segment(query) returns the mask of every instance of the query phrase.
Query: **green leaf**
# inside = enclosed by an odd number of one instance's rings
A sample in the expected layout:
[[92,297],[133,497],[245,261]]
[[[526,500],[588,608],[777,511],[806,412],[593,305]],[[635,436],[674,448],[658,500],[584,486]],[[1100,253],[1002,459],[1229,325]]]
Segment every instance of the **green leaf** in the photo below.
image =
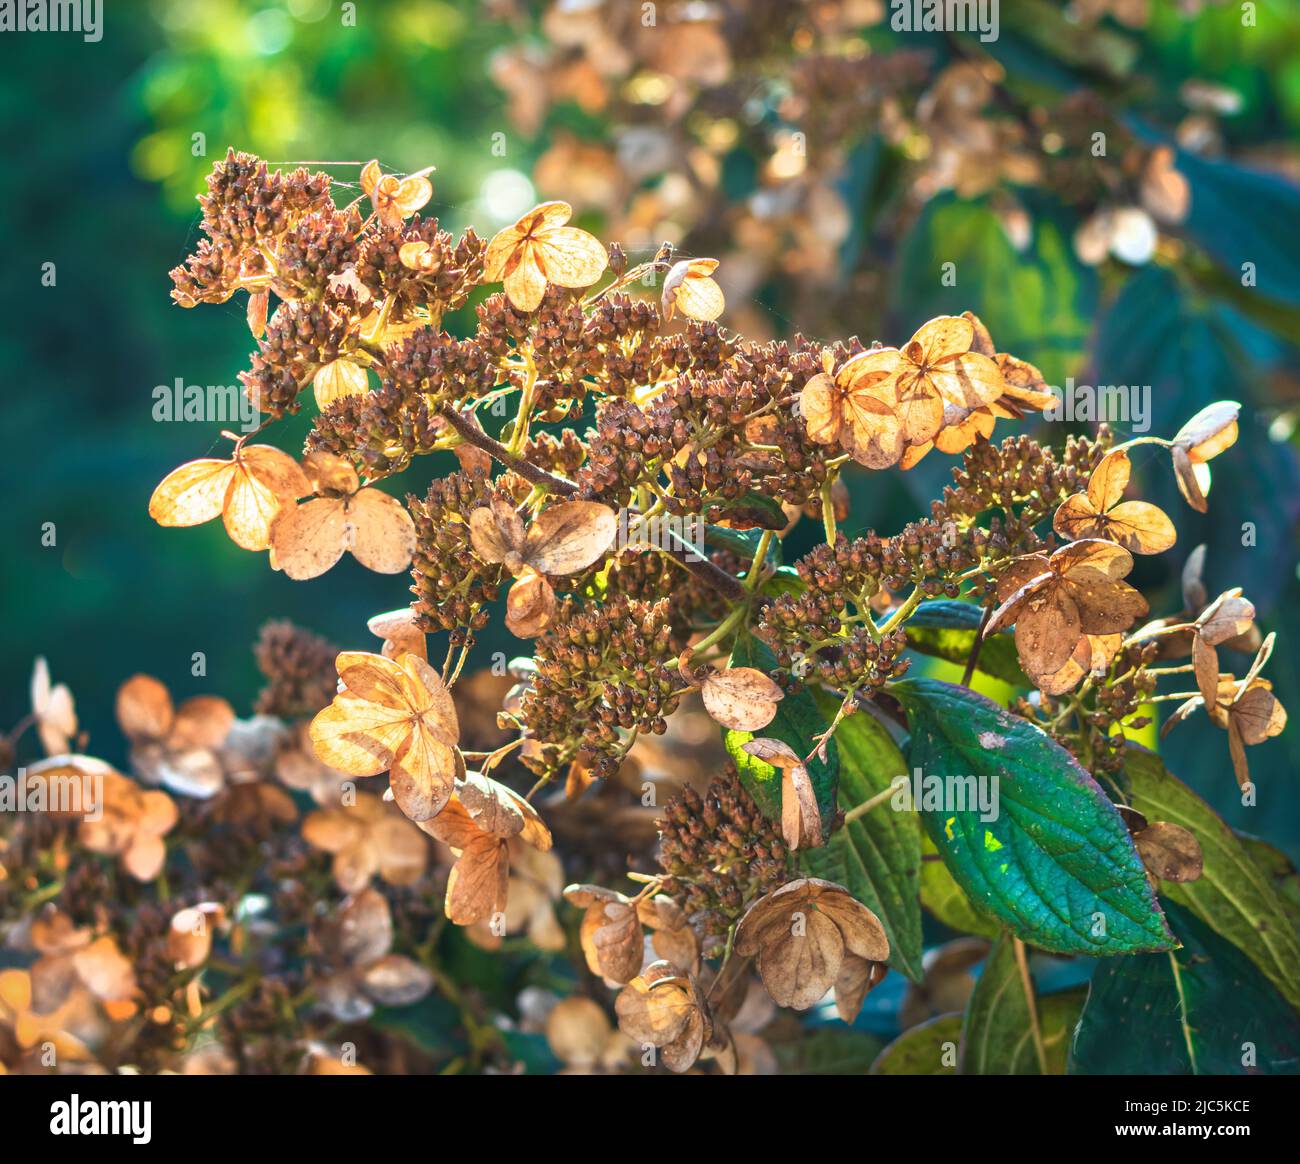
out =
[[[725,730],[724,747],[736,764],[741,781],[767,816],[779,822],[781,818],[781,771],[743,751],[743,745],[757,736],[782,740],[803,757],[812,750],[814,738],[828,727],[808,690],[804,688],[794,693],[787,693],[777,705],[777,714],[771,723],[756,733]],[[816,793],[824,832],[828,834],[835,815],[839,760],[838,748],[833,737],[827,744],[825,762],[815,757],[807,766]],[[750,635],[742,634],[736,641],[730,660],[732,666],[753,667],[768,673],[778,665],[768,646]]]
[[1183,948],[1172,952],[1105,960],[1097,965],[1072,1051],[1071,1074],[1174,1075],[1292,1074],[1300,1067],[1300,1021],[1292,1008],[1240,950],[1223,940],[1188,911],[1172,902],[1165,902],[1166,915]]
[[[705,545],[730,550],[742,558],[752,561],[765,531],[761,529],[750,529],[740,530],[714,525],[706,525],[705,530]],[[780,566],[782,559],[782,548],[780,539],[771,538],[766,553],[765,564],[769,566]]]
[[[805,852],[802,864],[812,875],[840,883],[880,918],[890,941],[890,966],[917,983],[922,979],[922,936],[919,891],[921,844],[913,813],[895,811],[885,803],[833,833],[827,845]],[[888,788],[894,778],[906,772],[905,759],[885,728],[865,709],[843,719],[834,737],[840,750],[839,807],[846,811]],[[839,703],[823,691],[814,695],[824,718],[832,719]]]
[[796,597],[805,593],[808,589],[807,584],[793,567],[783,565],[779,567],[761,583],[760,590],[766,597],[778,597],[783,594],[790,594]]
[[[1294,183],[1276,175],[1245,168],[1237,164],[1179,151],[1175,164],[1191,185],[1191,202],[1183,230],[1226,268],[1235,279],[1240,279],[1244,262],[1255,265],[1257,294],[1294,306],[1300,306],[1300,240],[1294,231],[1278,231],[1275,224],[1296,221],[1300,214],[1300,191]],[[1240,213],[1240,207],[1250,207],[1250,213]]]
[[[995,939],[1002,930],[996,920],[980,912],[954,879],[942,860],[938,859],[938,849],[918,820],[922,854],[920,888],[921,905],[943,924],[956,931]],[[934,859],[923,859],[932,854]]]
[[962,1031],[962,1015],[954,1013],[939,1016],[909,1029],[887,1046],[880,1054],[872,1065],[870,1074],[877,1075],[955,1075],[957,1051]]
[[1199,796],[1170,773],[1156,754],[1130,746],[1125,767],[1133,805],[1151,821],[1169,821],[1193,832],[1202,848],[1204,863],[1201,877],[1192,883],[1162,885],[1162,893],[1190,909],[1201,921],[1245,953],[1294,1006],[1300,1007],[1300,943],[1294,922],[1265,869],[1251,855],[1243,843]]
[[[980,908],[997,917],[1023,940],[1048,951],[1101,955],[1170,948],[1173,944],[1126,826],[1100,786],[1071,756],[1040,729],[965,688],[924,678],[897,683],[889,689],[907,709],[912,730],[908,759],[923,781],[939,783],[945,796],[937,806],[923,798],[918,806],[930,836],[957,883]],[[977,804],[977,789],[997,818],[985,821]]]
[[452,1057],[464,1049],[464,1037],[460,1031],[461,1019],[455,1007],[440,995],[432,994],[412,1005],[399,1007],[378,1007],[368,1021],[368,1025],[404,1039],[432,1058],[441,1060]]
[[973,991],[964,1016],[959,1057],[960,1074],[1003,1075],[1027,1075],[1048,1074],[1065,1074],[1070,1038],[1086,997],[1083,989],[1034,998],[1044,1054],[1042,1064],[1034,1043],[1029,996],[1015,956],[1014,939],[1004,933],[995,942]]
[[1300,872],[1286,854],[1268,842],[1245,833],[1233,832],[1250,856],[1268,877],[1294,929],[1300,933]]
[[741,521],[761,529],[779,531],[785,528],[789,520],[780,502],[764,494],[752,490],[738,498],[709,498],[708,504],[716,505],[727,511],[730,520]]
[[840,1026],[823,1028],[803,1035],[795,1041],[775,1044],[773,1048],[783,1074],[818,1075],[866,1075],[881,1051],[882,1040],[868,1033]]
[[[969,603],[942,599],[922,602],[907,622],[905,628],[909,647],[919,652],[964,666],[972,651],[982,614],[982,608]],[[1013,636],[1009,634],[994,634],[982,643],[975,668],[995,678],[1019,687],[1034,686],[1019,664]]]

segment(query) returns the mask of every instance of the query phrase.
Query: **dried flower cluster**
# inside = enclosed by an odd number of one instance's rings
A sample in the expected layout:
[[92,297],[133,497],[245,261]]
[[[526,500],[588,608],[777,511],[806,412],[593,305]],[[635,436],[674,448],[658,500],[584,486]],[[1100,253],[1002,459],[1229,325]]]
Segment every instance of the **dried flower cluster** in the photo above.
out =
[[[906,956],[895,921],[841,859],[866,812],[887,813],[882,795],[847,803],[836,763],[888,783],[844,738],[871,720],[882,748],[898,749],[885,721],[923,731],[913,705],[917,656],[944,652],[934,628],[958,634],[963,696],[988,653],[1022,671],[1021,691],[980,745],[995,752],[1014,731],[1033,732],[1081,785],[1092,772],[1123,796],[1124,739],[1164,700],[1180,702],[1167,727],[1202,709],[1225,732],[1238,779],[1247,784],[1246,749],[1281,731],[1286,715],[1261,673],[1272,649],[1238,589],[1211,600],[1192,571],[1181,612],[1156,620],[1129,578],[1135,555],[1164,553],[1176,540],[1170,516],[1128,494],[1135,444],[1166,450],[1187,502],[1205,507],[1211,461],[1235,441],[1238,405],[1213,404],[1171,438],[1075,438],[1059,453],[1024,434],[990,443],[995,420],[1019,421],[1052,401],[1036,368],[1002,352],[972,314],[931,319],[900,345],[749,342],[723,328],[712,260],[677,262],[667,248],[637,267],[575,225],[565,203],[543,204],[488,241],[451,239],[420,215],[430,179],[365,167],[362,200],[336,210],[326,176],[281,173],[233,152],[213,169],[200,249],[173,277],[182,307],[247,291],[257,348],[244,382],[272,424],[316,389],[315,425],[302,459],[243,435],[227,458],[192,461],[166,476],[149,504],[160,524],[189,527],[221,515],[231,538],[295,580],[322,576],[346,551],[378,573],[412,572],[413,604],[371,619],[372,642],[340,652],[284,623],[267,627],[256,653],[269,684],[250,719],[208,695],[175,703],[159,681],[140,675],[124,684],[116,706],[135,778],[77,752],[73,700],[38,666],[32,711],[48,758],[28,766],[28,783],[53,795],[58,776],[101,779],[105,811],[26,817],[0,850],[0,919],[33,961],[0,977],[0,1062],[35,1068],[48,1042],[59,1061],[154,1070],[381,1070],[428,1063],[365,1022],[439,993],[456,1011],[475,1069],[509,1065],[498,1021],[446,969],[448,941],[490,950],[524,942],[559,956],[573,934],[583,967],[571,997],[517,1013],[570,1070],[739,1071],[772,1064],[773,1049],[758,1033],[775,1006],[807,1011],[829,994],[851,1022],[869,990]],[[850,535],[845,474],[912,466],[930,452],[962,457],[932,513],[891,535]],[[523,655],[496,687],[497,724],[486,724],[466,664],[499,601]],[[1187,838],[1144,820],[1135,849],[1158,882],[1192,876]],[[420,499],[379,487],[418,456],[442,456],[447,469]],[[481,285],[475,331],[456,339],[441,324]],[[710,736],[729,751],[690,777],[682,755]],[[633,891],[595,884],[628,854]],[[1245,645],[1259,654],[1240,678],[1218,652]],[[783,566],[808,517],[820,544]],[[635,839],[642,809],[659,822],[653,853]],[[716,726],[689,744],[674,736],[708,715]],[[444,662],[430,661],[429,634],[447,634]],[[1184,674],[1195,690],[1161,690]]]

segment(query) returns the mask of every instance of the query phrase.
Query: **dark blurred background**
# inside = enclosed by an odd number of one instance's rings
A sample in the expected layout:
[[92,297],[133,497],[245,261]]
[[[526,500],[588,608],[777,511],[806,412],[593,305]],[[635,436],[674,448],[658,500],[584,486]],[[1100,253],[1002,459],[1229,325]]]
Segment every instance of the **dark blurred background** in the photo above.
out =
[[[472,223],[486,236],[543,197],[572,196],[584,223],[646,248],[662,237],[722,258],[732,273],[727,321],[771,335],[842,327],[898,344],[931,315],[971,308],[987,321],[1000,347],[1039,363],[1049,378],[1153,385],[1153,432],[1168,435],[1208,401],[1229,396],[1247,404],[1238,446],[1214,462],[1210,516],[1199,519],[1175,498],[1165,462],[1143,456],[1143,488],[1175,517],[1181,540],[1167,560],[1142,562],[1138,582],[1158,589],[1161,612],[1178,609],[1177,570],[1196,542],[1208,541],[1210,590],[1242,584],[1280,640],[1270,670],[1282,698],[1300,715],[1300,595],[1294,542],[1300,483],[1293,446],[1300,325],[1300,216],[1295,145],[1300,118],[1300,11],[1290,2],[1259,3],[1257,26],[1243,29],[1237,6],[1153,0],[1141,25],[1107,14],[1063,27],[1071,7],[1046,0],[1003,0],[1000,40],[980,48],[1005,72],[1005,91],[1048,108],[1084,85],[1104,91],[1136,133],[1172,142],[1192,189],[1191,210],[1172,244],[1151,263],[1085,266],[1070,243],[1085,211],[1038,189],[1018,190],[1009,213],[1006,183],[935,189],[903,211],[911,163],[929,156],[923,137],[891,138],[866,117],[851,128],[821,181],[846,223],[820,262],[757,264],[781,193],[811,180],[781,153],[790,61],[824,38],[870,73],[870,53],[923,46],[935,76],[964,46],[892,34],[878,2],[771,7],[780,35],[754,48],[716,15],[737,5],[692,5],[688,21],[709,43],[682,42],[661,62],[601,60],[600,20],[617,29],[612,4],[362,2],[351,25],[333,0],[186,0],[109,4],[101,41],[85,44],[75,33],[0,36],[3,170],[5,433],[2,725],[26,714],[32,661],[39,654],[73,691],[91,752],[121,760],[111,701],[119,683],[137,670],[159,675],[177,695],[220,692],[246,713],[259,685],[250,647],[267,618],[287,617],[340,643],[363,646],[365,617],[406,602],[406,577],[374,576],[347,559],[318,582],[296,585],[230,544],[219,524],[166,531],[147,518],[148,495],[169,469],[217,447],[221,424],[155,423],[152,391],[159,384],[234,384],[252,349],[242,300],[187,312],[170,304],[168,272],[194,245],[201,180],[229,145],[280,163],[381,161],[396,171],[437,165],[430,212],[455,232]],[[1294,811],[1300,730],[1250,751],[1263,811],[1239,808],[1224,739],[1201,720],[1182,727],[1163,748],[1171,766],[1239,826],[1300,850],[1300,815]],[[895,530],[940,491],[953,462],[934,454],[912,473],[856,477],[851,529]],[[745,208],[744,220],[706,215],[699,187],[711,185],[723,207]],[[1236,272],[1243,255],[1259,265],[1259,293],[1243,294]],[[296,451],[307,417],[276,427],[273,440]],[[402,482],[416,493],[442,465],[419,465]],[[934,273],[950,260],[963,272],[958,288],[942,287]],[[1035,224],[1027,242],[1008,226],[1017,209]],[[684,158],[692,166],[686,196],[674,181]],[[330,167],[339,181],[356,182],[357,166]],[[192,675],[193,653],[205,653],[206,676]],[[751,24],[770,6],[740,5]],[[54,264],[55,286],[42,285],[43,264]],[[830,323],[809,306],[835,306]]]

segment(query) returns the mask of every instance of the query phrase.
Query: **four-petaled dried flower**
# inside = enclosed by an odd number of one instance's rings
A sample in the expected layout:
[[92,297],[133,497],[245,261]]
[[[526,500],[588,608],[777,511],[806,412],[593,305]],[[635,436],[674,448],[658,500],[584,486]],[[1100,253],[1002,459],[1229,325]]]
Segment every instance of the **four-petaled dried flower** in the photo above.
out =
[[269,548],[271,524],[284,506],[313,491],[300,466],[288,454],[267,445],[237,446],[231,460],[201,459],[184,464],[167,475],[154,491],[149,504],[149,514],[162,526],[185,527],[201,524],[221,515],[230,538],[243,549],[259,551]]
[[419,822],[422,830],[460,853],[448,879],[445,906],[446,916],[457,925],[470,925],[504,912],[508,901],[509,845],[512,838],[545,852],[552,846],[551,834],[530,804],[507,787],[483,775],[472,772],[456,783],[454,796],[437,815]]
[[664,1065],[674,1072],[683,1072],[692,1067],[714,1035],[714,1021],[706,999],[693,975],[684,975],[665,960],[651,964],[622,990],[616,999],[615,1008],[621,1030],[636,1042],[661,1049]]
[[604,246],[587,231],[565,225],[572,216],[572,207],[565,202],[554,201],[542,204],[527,213],[512,226],[501,230],[489,243],[485,260],[484,281],[489,282],[503,281],[507,297],[518,311],[532,312],[541,304],[548,284],[569,288],[582,288],[595,283],[606,268],[608,258]]
[[390,174],[383,174],[377,160],[370,160],[362,170],[360,180],[363,191],[370,200],[377,216],[386,227],[400,227],[403,221],[424,206],[432,195],[432,186],[426,175],[432,168],[403,178]]
[[310,732],[316,756],[331,768],[355,776],[375,775],[387,770],[395,800],[406,815],[419,823],[441,811],[452,795],[454,780],[465,769],[456,746],[459,736],[456,711],[448,688],[423,659],[407,652],[399,662],[365,652],[341,652],[335,662],[343,689],[312,721]]
[[810,379],[802,390],[798,403],[811,440],[821,444],[837,444],[859,463],[873,469],[888,468],[898,462],[908,441],[896,410],[897,399],[893,379],[898,363],[898,355],[895,349],[874,349],[847,360],[834,374],[827,368]]
[[596,885],[571,885],[564,890],[566,901],[585,910],[580,930],[580,942],[588,967],[593,974],[615,983],[627,983],[641,971],[644,952],[643,931],[636,906],[622,894]]
[[1273,693],[1271,683],[1258,675],[1272,654],[1276,634],[1271,633],[1264,641],[1246,676],[1236,681],[1231,676],[1219,677],[1211,699],[1199,693],[1180,705],[1161,728],[1163,735],[1198,707],[1204,706],[1211,721],[1228,732],[1230,754],[1238,784],[1243,788],[1251,781],[1245,747],[1259,744],[1279,734],[1287,724],[1286,709]]
[[176,708],[167,689],[158,679],[145,675],[136,675],[123,684],[117,693],[116,714],[119,725],[131,744],[131,767],[146,784],[162,784],[174,792],[205,799],[218,793],[226,781],[220,752],[237,720],[228,701],[214,696],[192,696]]
[[1156,506],[1146,502],[1122,500],[1131,472],[1131,463],[1126,450],[1119,448],[1108,453],[1091,475],[1086,492],[1072,495],[1058,508],[1052,525],[1056,532],[1069,540],[1098,539],[1109,540],[1122,546],[1132,554],[1160,554],[1175,545],[1176,531],[1168,516]]
[[415,524],[399,500],[373,487],[362,488],[354,467],[343,459],[321,451],[309,452],[302,465],[318,496],[301,504],[287,504],[275,519],[270,532],[272,564],[296,581],[320,576],[335,565],[346,549],[367,569],[390,575],[408,569],[415,547]]
[[617,518],[611,509],[596,502],[578,501],[563,502],[544,509],[527,528],[510,501],[498,497],[471,513],[469,525],[473,549],[485,562],[503,565],[517,580],[507,598],[507,625],[518,637],[535,637],[551,623],[556,607],[555,593],[544,575],[567,575],[587,568],[606,553],[617,531]]
[[700,258],[680,261],[670,269],[663,282],[661,297],[661,312],[665,321],[671,320],[677,311],[692,319],[708,321],[717,319],[725,308],[725,300],[721,289],[712,277],[719,264],[716,259]]
[[1014,622],[1016,644],[1022,666],[1032,678],[1051,676],[1068,663],[1083,635],[1107,635],[1122,632],[1149,609],[1140,593],[1122,580],[1132,570],[1133,558],[1122,546],[1097,539],[1084,539],[1060,548],[1049,557],[1033,553],[1014,560],[1000,578],[996,594],[1001,604],[989,619],[985,632],[987,636]]
[[380,796],[357,792],[355,803],[315,810],[302,823],[302,836],[308,843],[332,855],[335,883],[346,893],[356,893],[366,888],[376,874],[389,885],[404,886],[413,884],[424,874],[428,858],[428,844],[413,823],[382,800]]

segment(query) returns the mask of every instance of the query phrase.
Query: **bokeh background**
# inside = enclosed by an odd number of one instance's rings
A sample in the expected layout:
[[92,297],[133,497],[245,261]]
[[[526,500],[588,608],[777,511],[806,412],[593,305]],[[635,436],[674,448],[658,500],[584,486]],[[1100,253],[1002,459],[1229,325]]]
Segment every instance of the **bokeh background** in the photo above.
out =
[[[1138,575],[1176,610],[1180,564],[1196,543],[1207,542],[1210,590],[1240,583],[1281,641],[1270,668],[1284,702],[1300,711],[1300,600],[1295,535],[1300,496],[1293,431],[1300,386],[1300,203],[1295,149],[1300,118],[1300,10],[1287,0],[1258,3],[1257,25],[1243,28],[1238,5],[1153,0],[1148,4],[1004,0],[995,43],[893,33],[877,0],[662,5],[655,33],[625,27],[641,4],[405,1],[359,3],[353,23],[334,0],[144,0],[107,7],[103,40],[35,33],[0,39],[4,269],[0,348],[5,369],[1,725],[21,719],[37,654],[71,687],[94,753],[121,760],[111,701],[120,681],[139,670],[160,676],[177,696],[218,691],[246,712],[259,685],[250,647],[267,618],[286,617],[342,643],[361,645],[365,617],[406,602],[406,578],[373,576],[347,560],[314,584],[294,584],[232,546],[218,524],[180,532],[156,527],[145,512],[151,489],[171,467],[215,448],[222,425],[154,423],[152,390],[159,384],[233,384],[252,347],[241,301],[185,312],[170,303],[167,273],[193,247],[202,177],[229,144],[278,162],[380,160],[397,171],[436,165],[432,212],[450,229],[490,233],[542,197],[569,197],[585,224],[644,253],[663,239],[723,259],[729,323],[760,336],[850,334],[897,344],[933,314],[972,309],[990,326],[999,347],[1039,363],[1050,381],[1152,385],[1153,431],[1167,435],[1208,401],[1229,396],[1247,405],[1238,446],[1215,462],[1210,516],[1199,519],[1175,497],[1165,458],[1140,458],[1144,488],[1176,517],[1180,545]],[[973,54],[999,81],[980,101],[998,107],[1049,111],[1088,87],[1136,140],[1169,143],[1190,186],[1190,210],[1140,262],[1083,263],[1074,236],[1097,205],[1020,173],[1014,150],[985,140],[981,113],[944,94],[936,78]],[[1263,808],[1246,813],[1238,806],[1224,739],[1201,720],[1182,727],[1163,748],[1171,767],[1236,823],[1300,855],[1300,814],[1294,813],[1300,730],[1251,751]],[[942,489],[952,462],[936,453],[911,473],[856,477],[850,529],[895,530]],[[275,440],[291,449],[307,429],[305,418],[277,427]],[[1259,286],[1242,288],[1238,268],[1255,262]],[[416,466],[408,487],[419,492],[435,468]],[[958,286],[941,285],[944,262],[957,263]],[[355,182],[357,166],[333,166],[337,179]],[[191,674],[194,652],[206,655],[206,676]],[[828,92],[809,99],[809,70]]]

